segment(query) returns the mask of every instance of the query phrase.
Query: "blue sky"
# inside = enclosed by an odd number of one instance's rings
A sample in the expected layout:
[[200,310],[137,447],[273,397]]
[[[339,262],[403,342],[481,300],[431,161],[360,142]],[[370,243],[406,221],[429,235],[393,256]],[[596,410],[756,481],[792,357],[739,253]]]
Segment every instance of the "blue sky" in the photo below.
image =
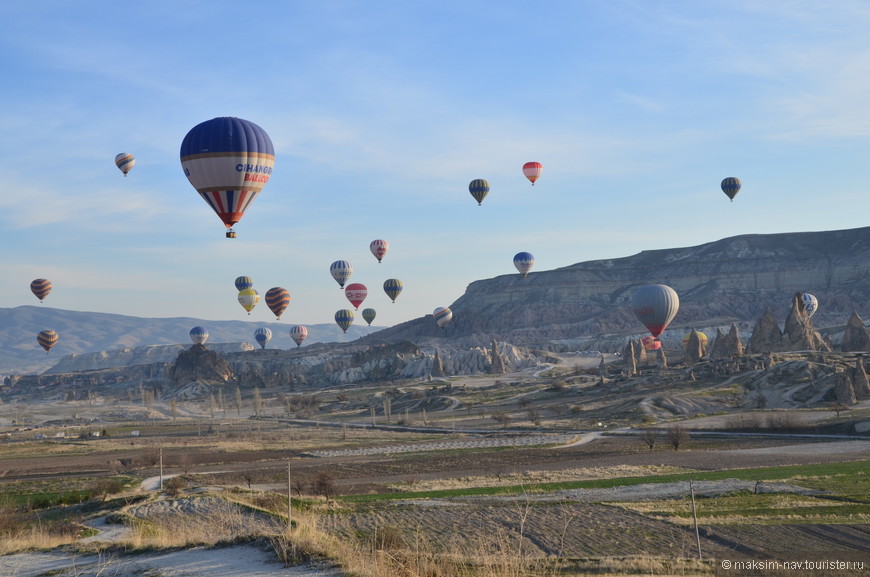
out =
[[[237,302],[233,279],[250,275],[261,294],[276,285],[291,291],[287,323],[329,323],[338,309],[351,307],[328,271],[330,262],[345,258],[356,268],[350,282],[366,283],[378,326],[397,324],[451,304],[475,280],[513,273],[512,255],[523,250],[535,254],[534,272],[654,249],[696,245],[739,234],[843,229],[868,225],[870,114],[870,8],[863,2],[784,1],[652,2],[639,0],[510,2],[263,1],[258,3],[153,1],[138,3],[44,1],[6,5],[0,51],[4,80],[0,98],[0,168],[5,183],[0,201],[0,291],[2,308],[38,303],[28,290],[32,278],[49,277],[55,286],[46,306],[149,317],[189,316],[211,320],[274,320],[263,302],[248,316]],[[277,151],[274,175],[236,228],[238,239],[226,240],[222,223],[184,178],[179,161],[179,145],[190,127],[217,116],[237,116],[257,123],[269,133]],[[492,191],[479,208],[466,187],[475,178],[487,178]],[[741,177],[743,188],[732,204],[718,187],[724,176]],[[400,278],[406,289],[393,305],[380,288],[386,278]],[[545,173],[533,188],[521,173],[526,161],[542,161]],[[136,166],[125,179],[112,162],[120,151],[135,154]],[[390,241],[391,251],[379,265],[367,247],[376,237]]]

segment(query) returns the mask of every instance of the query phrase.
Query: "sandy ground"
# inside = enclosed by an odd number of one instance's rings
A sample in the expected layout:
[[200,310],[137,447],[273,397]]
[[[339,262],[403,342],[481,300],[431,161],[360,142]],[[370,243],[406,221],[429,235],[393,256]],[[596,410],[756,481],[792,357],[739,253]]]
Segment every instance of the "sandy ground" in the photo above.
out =
[[0,558],[0,574],[4,577],[38,577],[49,575],[56,577],[178,577],[339,577],[340,573],[331,568],[308,565],[285,568],[275,557],[273,553],[250,546],[235,546],[219,549],[192,549],[162,553],[153,553],[124,556],[116,554],[77,556],[58,552],[16,554]]

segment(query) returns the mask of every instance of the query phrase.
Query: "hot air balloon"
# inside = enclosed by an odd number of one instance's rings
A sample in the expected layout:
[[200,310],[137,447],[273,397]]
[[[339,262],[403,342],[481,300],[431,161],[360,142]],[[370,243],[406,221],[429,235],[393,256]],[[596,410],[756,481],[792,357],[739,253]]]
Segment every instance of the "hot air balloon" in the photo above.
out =
[[121,153],[116,155],[115,160],[115,164],[121,171],[126,178],[128,172],[134,167],[135,163],[135,159],[133,155],[125,153]]
[[253,284],[252,278],[248,276],[240,276],[235,279],[235,286],[238,291],[241,291],[247,289],[252,288]]
[[237,298],[240,305],[250,314],[251,310],[257,305],[260,299],[259,293],[254,288],[248,288],[239,292]]
[[344,334],[353,322],[354,318],[354,312],[348,309],[343,309],[335,312],[335,321],[338,325],[343,330]]
[[199,345],[204,345],[207,340],[209,336],[208,331],[204,328],[200,326],[196,326],[190,330],[189,335],[190,338],[193,343]]
[[372,322],[376,317],[376,310],[373,308],[365,308],[362,312],[363,319],[365,320],[368,326],[370,326]]
[[271,177],[275,159],[273,145],[267,133],[259,126],[249,121],[233,117],[219,117],[198,124],[187,133],[181,144],[180,159],[184,172],[191,184],[225,224],[228,238],[235,238],[235,233],[231,227],[237,223]]
[[534,185],[537,179],[541,176],[543,169],[543,165],[538,162],[528,162],[523,165],[523,173],[526,178],[531,181],[532,185]]
[[[708,338],[706,334],[700,331],[696,331],[697,334],[702,347],[706,347],[708,343]],[[691,330],[682,336],[681,343],[684,348],[688,345],[691,335]]]
[[728,177],[722,180],[721,185],[722,190],[729,198],[733,202],[734,198],[741,189],[742,184],[739,178],[733,177]]
[[292,339],[297,345],[298,348],[307,337],[308,333],[307,327],[300,325],[295,325],[290,327],[290,335]]
[[401,280],[393,278],[386,280],[383,285],[384,290],[387,295],[391,300],[394,304],[396,299],[399,296],[403,289],[403,284]]
[[641,344],[646,351],[652,351],[660,349],[662,345],[661,341],[658,339],[649,335],[648,335],[641,338]]
[[345,288],[345,295],[349,302],[358,310],[359,305],[364,301],[367,296],[367,288],[364,284],[358,283],[352,283]]
[[814,295],[807,293],[802,293],[802,297],[805,308],[808,318],[814,315],[818,308],[818,299]]
[[278,320],[289,305],[291,299],[289,291],[287,289],[280,287],[273,287],[266,292],[265,298],[267,306],[276,316]]
[[433,317],[440,328],[444,329],[447,324],[452,321],[453,314],[450,308],[446,307],[437,307],[433,312]]
[[385,256],[389,249],[389,244],[386,240],[380,239],[376,239],[370,243],[370,250],[374,256],[375,256],[379,263],[381,262],[383,257]]
[[632,309],[637,318],[647,327],[653,337],[658,338],[675,316],[679,308],[679,298],[676,292],[670,287],[660,284],[641,286],[631,297],[631,303]]
[[265,327],[260,327],[255,330],[254,335],[255,339],[260,345],[262,349],[265,349],[266,345],[272,338],[272,333],[270,329]]
[[35,296],[42,302],[48,295],[51,291],[53,287],[52,283],[47,279],[40,278],[32,281],[30,285],[30,289]]
[[37,341],[40,346],[48,353],[57,342],[59,337],[57,332],[53,330],[44,330],[39,332],[37,336]]
[[513,262],[518,271],[521,273],[524,279],[533,266],[534,264],[534,256],[528,252],[519,252],[513,257]]
[[337,260],[330,265],[330,273],[335,280],[336,280],[342,289],[344,285],[350,277],[353,272],[353,267],[347,260]]
[[490,189],[489,183],[483,179],[475,179],[470,182],[469,187],[469,191],[480,206],[483,200],[487,195]]

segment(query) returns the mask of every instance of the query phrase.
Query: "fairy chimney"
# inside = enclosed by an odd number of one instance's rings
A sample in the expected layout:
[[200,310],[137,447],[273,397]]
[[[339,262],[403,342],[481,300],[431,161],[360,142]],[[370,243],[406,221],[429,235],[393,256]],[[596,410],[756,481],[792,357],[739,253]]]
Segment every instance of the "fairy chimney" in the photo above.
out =
[[856,361],[856,365],[852,372],[852,382],[855,395],[858,400],[863,400],[870,399],[870,383],[864,365],[863,357],[860,354]]
[[756,354],[771,351],[779,351],[782,347],[783,335],[778,325],[771,308],[767,307],[762,316],[756,324],[750,337],[747,350],[748,354]]
[[802,293],[798,292],[793,297],[790,311],[786,319],[783,334],[783,345],[789,350],[831,351],[828,345],[815,329],[806,310]]
[[870,352],[870,333],[867,329],[862,318],[854,310],[844,330],[841,346],[842,352]]

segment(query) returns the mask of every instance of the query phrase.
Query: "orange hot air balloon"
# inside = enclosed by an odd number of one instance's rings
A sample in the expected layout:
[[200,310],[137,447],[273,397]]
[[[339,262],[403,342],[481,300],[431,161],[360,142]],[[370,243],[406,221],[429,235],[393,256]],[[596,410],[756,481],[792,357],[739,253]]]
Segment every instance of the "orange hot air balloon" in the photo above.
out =
[[523,167],[523,173],[531,182],[533,187],[537,179],[541,176],[543,169],[543,165],[539,162],[526,162]]

